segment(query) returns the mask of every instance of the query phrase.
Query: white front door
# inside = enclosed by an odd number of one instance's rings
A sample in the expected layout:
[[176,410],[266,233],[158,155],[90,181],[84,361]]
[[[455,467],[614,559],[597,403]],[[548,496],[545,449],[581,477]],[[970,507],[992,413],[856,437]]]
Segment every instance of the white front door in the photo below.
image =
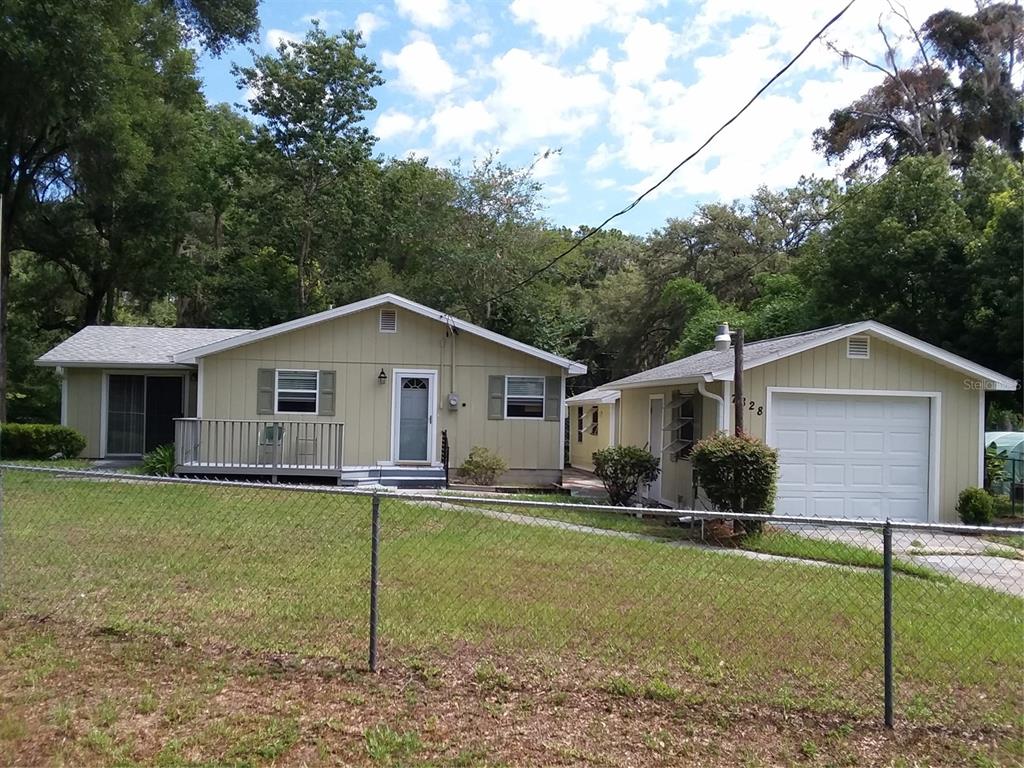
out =
[[[651,396],[649,403],[649,450],[658,460],[659,469],[662,467],[664,414],[664,400],[662,396]],[[658,478],[647,486],[647,498],[653,502],[661,502],[662,489],[662,479],[660,471]]]
[[432,463],[434,459],[434,441],[436,414],[435,389],[436,372],[416,370],[395,370],[392,429],[392,451],[393,461],[401,463]]
[[776,392],[771,396],[772,426],[767,441],[779,450],[779,473],[776,510],[778,514],[924,521],[928,520],[931,434],[930,401],[927,397]]

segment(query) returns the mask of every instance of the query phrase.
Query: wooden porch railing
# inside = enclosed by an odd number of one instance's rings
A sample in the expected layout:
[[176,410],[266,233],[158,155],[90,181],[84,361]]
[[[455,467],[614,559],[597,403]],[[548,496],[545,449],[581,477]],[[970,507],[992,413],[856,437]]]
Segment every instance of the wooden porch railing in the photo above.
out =
[[344,423],[291,421],[277,419],[247,420],[181,418],[175,420],[175,462],[180,471],[214,469],[242,471],[247,470],[313,471],[340,470],[343,465]]

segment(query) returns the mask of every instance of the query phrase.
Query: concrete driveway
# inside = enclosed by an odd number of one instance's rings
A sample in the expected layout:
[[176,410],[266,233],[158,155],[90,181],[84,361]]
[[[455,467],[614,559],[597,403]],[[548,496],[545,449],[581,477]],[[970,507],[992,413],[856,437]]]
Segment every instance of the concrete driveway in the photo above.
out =
[[[947,574],[963,582],[986,587],[1012,595],[1024,597],[1024,561],[991,555],[992,550],[1014,551],[1010,547],[985,540],[979,537],[942,532],[903,531],[893,531],[894,556],[907,561],[914,562]],[[860,529],[839,529],[786,524],[787,529],[808,537],[840,542],[882,552],[882,536],[880,532]]]

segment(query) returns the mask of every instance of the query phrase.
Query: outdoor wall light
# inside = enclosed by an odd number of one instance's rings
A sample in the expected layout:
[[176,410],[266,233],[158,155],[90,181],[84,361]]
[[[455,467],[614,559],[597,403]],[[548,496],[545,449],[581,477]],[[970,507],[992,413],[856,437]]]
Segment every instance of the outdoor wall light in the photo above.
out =
[[387,375],[383,367],[379,373],[377,377],[378,383],[382,385],[386,383],[387,379]]

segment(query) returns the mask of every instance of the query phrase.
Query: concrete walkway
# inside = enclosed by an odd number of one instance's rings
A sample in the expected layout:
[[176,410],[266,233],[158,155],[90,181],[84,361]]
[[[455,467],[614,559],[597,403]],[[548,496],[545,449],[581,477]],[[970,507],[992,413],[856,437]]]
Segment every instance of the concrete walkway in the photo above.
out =
[[[893,555],[909,562],[914,562],[951,576],[965,583],[986,587],[1015,596],[1024,597],[1024,561],[990,555],[992,550],[1012,551],[1011,547],[988,541],[979,537],[943,532],[905,531],[895,530],[893,534]],[[882,553],[882,536],[880,532],[860,529],[843,529],[841,542]],[[786,525],[787,530],[810,538],[837,541],[836,530],[823,527]]]

